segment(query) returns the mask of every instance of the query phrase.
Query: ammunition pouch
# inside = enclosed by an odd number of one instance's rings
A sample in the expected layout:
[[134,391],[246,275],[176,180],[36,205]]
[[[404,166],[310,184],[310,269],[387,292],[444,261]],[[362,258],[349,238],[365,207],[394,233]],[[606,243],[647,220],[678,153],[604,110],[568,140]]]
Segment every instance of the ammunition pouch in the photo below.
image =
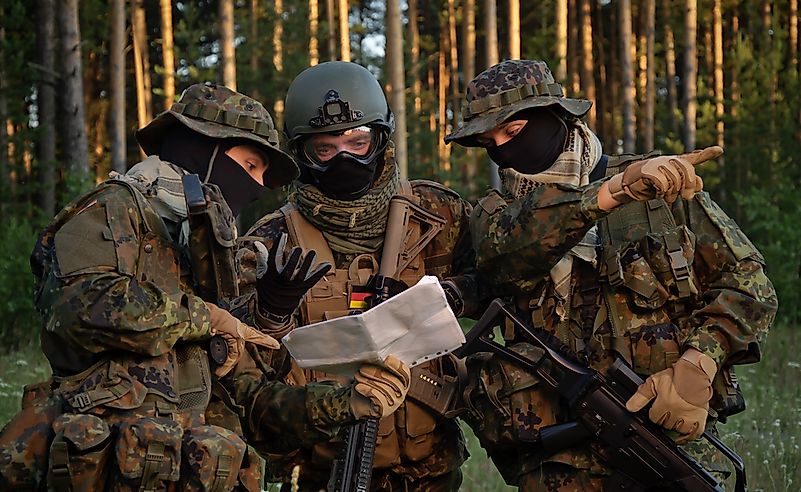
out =
[[53,429],[56,434],[49,451],[48,484],[49,488],[58,491],[85,490],[105,490],[108,477],[112,440],[109,425],[96,415],[83,414],[63,414],[54,422]]
[[411,383],[407,396],[422,404],[437,415],[449,418],[455,417],[460,412],[459,403],[461,388],[466,378],[466,368],[464,361],[448,353],[432,362],[438,364],[439,368],[437,372],[432,371],[429,364],[419,365],[411,369]]
[[171,419],[163,417],[146,417],[130,422],[120,423],[115,452],[117,468],[117,487],[122,490],[150,491],[163,490],[167,487],[165,482],[177,482],[180,476],[181,449],[183,430],[180,424]]
[[63,410],[63,400],[60,394],[52,390],[52,380],[24,387],[22,402],[22,408],[5,426],[0,433],[0,490],[38,490],[46,483],[50,447],[55,435],[52,426]]
[[232,490],[237,483],[238,474],[247,451],[247,446],[241,438],[232,432],[220,427],[212,425],[194,427],[183,434],[182,457],[181,490],[190,490],[214,492],[222,492]]

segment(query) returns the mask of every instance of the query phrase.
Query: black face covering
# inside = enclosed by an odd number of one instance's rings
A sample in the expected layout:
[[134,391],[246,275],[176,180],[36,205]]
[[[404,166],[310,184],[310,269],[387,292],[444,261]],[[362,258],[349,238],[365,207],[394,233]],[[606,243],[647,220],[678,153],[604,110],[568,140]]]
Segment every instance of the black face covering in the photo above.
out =
[[212,166],[212,170],[208,182],[215,184],[219,187],[234,216],[238,215],[243,208],[260,197],[265,190],[264,186],[255,181],[243,167],[224,152],[237,145],[247,144],[249,142],[233,139],[225,139],[220,141],[220,146]]
[[567,129],[565,123],[549,110],[542,108],[536,108],[518,114],[510,118],[515,120],[524,119],[528,121],[521,131],[509,141],[499,146],[488,147],[487,152],[491,159],[502,168],[512,168],[517,171],[526,174],[536,174],[549,168],[562,152],[567,134]]
[[206,179],[211,159],[217,146],[217,152],[211,165],[211,172],[208,181],[218,186],[234,217],[248,204],[258,198],[265,188],[257,182],[235,161],[224,152],[237,145],[253,144],[249,141],[240,139],[216,139],[201,134],[181,125],[175,125],[164,139],[158,156],[163,160],[172,163],[190,172],[198,174],[202,182]]
[[378,156],[367,165],[361,163],[351,157],[348,153],[342,152],[331,159],[325,171],[320,171],[307,168],[314,184],[326,195],[338,200],[352,201],[362,197],[369,191],[373,183],[383,170],[383,164],[379,167],[378,162],[383,163],[382,154]]

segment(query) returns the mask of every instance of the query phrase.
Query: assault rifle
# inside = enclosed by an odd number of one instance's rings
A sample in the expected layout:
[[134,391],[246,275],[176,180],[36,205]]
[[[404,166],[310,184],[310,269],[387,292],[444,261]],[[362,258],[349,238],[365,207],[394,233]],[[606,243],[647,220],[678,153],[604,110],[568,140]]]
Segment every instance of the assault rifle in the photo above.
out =
[[[643,491],[647,490],[674,491],[723,491],[716,479],[669,437],[663,429],[650,421],[645,412],[629,413],[624,404],[644,381],[624,362],[618,359],[605,375],[572,361],[555,349],[533,330],[516,317],[503,300],[495,299],[466,337],[466,342],[456,353],[460,358],[476,352],[490,352],[534,374],[549,388],[566,400],[576,419],[572,422],[547,426],[540,430],[538,444],[547,455],[567,449],[590,437],[603,443],[606,461],[615,472],[607,485],[612,490]],[[510,321],[519,335],[526,341],[543,350],[543,355],[536,360],[525,357],[493,340],[493,329],[505,320]],[[714,435],[707,431],[702,434],[734,464],[736,479],[735,492],[744,492],[746,485],[745,471],[742,459]]]
[[[189,174],[182,177],[184,191],[190,228],[190,259],[194,280],[199,296],[205,301],[217,304],[224,308],[225,301],[235,298],[238,294],[238,285],[233,274],[233,252],[234,238],[220,237],[225,235],[225,231],[215,230],[215,223],[222,220],[223,211],[221,205],[213,200],[207,200],[206,193],[197,174]],[[222,335],[214,335],[209,342],[209,356],[218,366],[224,363],[228,355],[228,349]],[[210,186],[208,190],[212,194],[220,192]]]
[[[397,277],[444,226],[444,219],[427,211],[402,195],[391,198],[386,231],[378,274],[373,279],[373,288],[372,305],[376,305],[390,298],[404,287]],[[343,452],[334,462],[327,487],[328,492],[367,492],[370,488],[373,463],[377,444],[379,418],[365,418],[349,427],[346,434]],[[420,233],[412,234],[409,226],[412,221],[416,221],[420,226]]]

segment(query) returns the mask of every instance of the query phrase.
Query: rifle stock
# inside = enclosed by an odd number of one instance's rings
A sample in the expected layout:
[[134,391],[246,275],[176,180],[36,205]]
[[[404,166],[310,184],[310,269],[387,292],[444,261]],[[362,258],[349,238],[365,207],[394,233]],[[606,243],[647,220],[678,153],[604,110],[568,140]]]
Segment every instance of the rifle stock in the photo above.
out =
[[[405,196],[399,195],[391,199],[388,214],[387,225],[378,273],[374,281],[373,306],[392,297],[392,285],[398,283],[398,276],[444,226],[444,219],[424,209]],[[365,492],[369,490],[373,464],[377,442],[379,418],[366,418],[353,425],[348,429],[342,454],[334,461],[328,485],[328,492]],[[411,235],[409,226],[412,221],[419,223],[421,230],[420,235]]]
[[[642,412],[634,414],[626,410],[625,403],[644,380],[621,360],[616,361],[605,376],[592,369],[573,362],[553,348],[518,318],[500,299],[495,299],[466,337],[466,343],[456,352],[461,358],[476,352],[490,352],[534,374],[551,389],[564,398],[575,415],[577,421],[546,427],[540,430],[540,444],[545,452],[553,453],[569,448],[588,438],[594,438],[603,443],[608,453],[605,457],[616,473],[610,480],[618,487],[627,490],[654,490],[723,491],[714,477],[681,448]],[[543,355],[536,361],[523,356],[493,340],[493,329],[502,319],[508,319],[525,339],[543,350]],[[744,492],[746,485],[745,472],[742,459],[710,432],[706,431],[702,434],[734,464],[736,477],[735,491]]]

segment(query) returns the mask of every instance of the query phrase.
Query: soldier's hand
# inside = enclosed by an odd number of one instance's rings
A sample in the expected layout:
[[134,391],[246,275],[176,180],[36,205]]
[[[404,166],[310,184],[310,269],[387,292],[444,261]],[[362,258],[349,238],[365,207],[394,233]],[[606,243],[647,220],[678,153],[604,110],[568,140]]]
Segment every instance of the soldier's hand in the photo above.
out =
[[681,444],[700,437],[704,430],[709,408],[709,401],[712,395],[711,382],[717,370],[716,362],[708,356],[694,349],[688,349],[672,367],[661,371],[648,377],[626,404],[627,409],[633,413],[645,407],[650,401],[654,400],[649,412],[650,420],[670,430],[675,430],[681,434],[677,442]]
[[409,369],[402,361],[391,355],[384,360],[383,364],[363,364],[354,376],[354,382],[351,397],[351,411],[357,419],[368,417],[382,418],[393,413],[402,403],[409,388],[411,378]]
[[644,201],[659,197],[671,203],[679,196],[685,199],[691,199],[693,195],[703,189],[703,181],[695,173],[694,166],[718,157],[724,152],[720,146],[714,146],[681,155],[672,155],[660,156],[632,163],[622,172],[612,177],[608,183],[609,188],[612,198],[621,203],[626,203],[632,201]]
[[257,278],[256,284],[258,300],[258,308],[264,316],[288,317],[296,310],[306,292],[320,280],[333,266],[327,262],[316,264],[316,253],[313,249],[305,252],[299,247],[293,248],[289,253],[285,254],[287,235],[282,233],[281,239],[275,241],[269,252],[262,242],[256,242],[257,264],[256,272]]
[[245,343],[247,342],[271,349],[277,349],[281,346],[275,339],[243,323],[225,310],[211,303],[206,303],[210,312],[212,330],[211,335],[221,335],[226,343],[228,351],[226,361],[215,369],[215,374],[219,377],[226,375],[234,367],[245,350]]

